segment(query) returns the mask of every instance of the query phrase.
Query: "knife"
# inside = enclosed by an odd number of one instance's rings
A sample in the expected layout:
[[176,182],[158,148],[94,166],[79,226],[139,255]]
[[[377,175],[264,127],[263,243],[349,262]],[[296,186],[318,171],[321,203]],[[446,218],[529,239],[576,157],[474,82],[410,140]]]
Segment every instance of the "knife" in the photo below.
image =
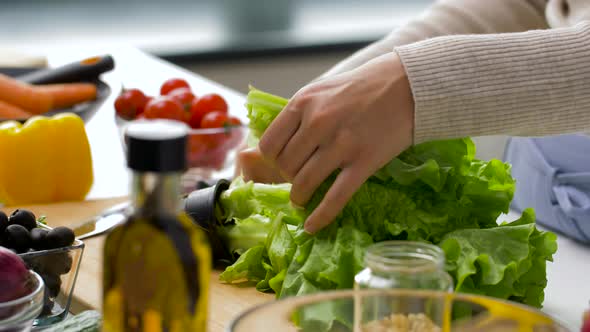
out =
[[103,56],[98,56],[86,59],[55,68],[43,69],[22,75],[17,77],[18,80],[31,84],[43,84],[68,83],[82,81],[91,81],[97,79],[100,75],[113,69],[114,67],[114,59],[109,55],[105,55]]
[[[220,194],[229,187],[229,181],[220,179],[217,183],[213,184],[203,181],[197,183],[196,190],[188,194],[183,197],[183,208],[187,214],[191,217],[203,228],[207,228],[209,224],[214,218],[214,210],[216,202]],[[81,240],[99,236],[108,232],[115,227],[125,222],[132,212],[132,207],[130,202],[124,202],[110,207],[102,213],[72,228],[77,239]]]
[[131,213],[131,206],[130,202],[125,202],[116,205],[106,210],[102,213],[72,228],[77,239],[81,240],[101,235],[107,232],[113,228],[123,223]]

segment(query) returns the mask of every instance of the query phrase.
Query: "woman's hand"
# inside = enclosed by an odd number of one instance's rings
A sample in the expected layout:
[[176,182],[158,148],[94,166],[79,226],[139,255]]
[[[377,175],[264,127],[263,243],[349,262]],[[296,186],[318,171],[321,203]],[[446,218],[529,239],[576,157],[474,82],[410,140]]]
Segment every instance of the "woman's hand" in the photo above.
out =
[[277,183],[285,183],[286,181],[280,174],[279,170],[270,162],[264,159],[257,148],[246,148],[239,152],[236,162],[236,176],[242,175],[245,181],[254,181],[260,183],[266,183],[270,184]]
[[319,185],[335,170],[341,170],[336,180],[319,205],[309,217],[305,225],[306,232],[314,233],[332,222],[363,182],[389,161],[412,144],[413,126],[413,100],[408,80],[397,53],[393,52],[377,58],[351,71],[327,78],[309,85],[298,91],[285,108],[273,122],[260,140],[259,148],[265,160],[277,170],[282,177],[292,182],[291,199],[297,206],[305,205]]

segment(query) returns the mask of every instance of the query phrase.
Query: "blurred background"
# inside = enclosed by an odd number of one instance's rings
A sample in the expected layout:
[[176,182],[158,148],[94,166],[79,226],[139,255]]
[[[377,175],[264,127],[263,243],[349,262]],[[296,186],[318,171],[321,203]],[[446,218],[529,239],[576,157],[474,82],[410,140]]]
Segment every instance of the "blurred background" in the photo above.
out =
[[241,92],[246,92],[249,83],[285,96],[290,96],[299,88],[357,49],[379,38],[418,15],[433,0],[366,0],[362,1],[346,0],[143,0],[0,0],[0,47],[16,48],[40,53],[65,45],[89,45],[121,43],[135,46],[156,56],[163,58]]
[[[301,87],[353,52],[378,39],[417,16],[435,0],[428,0],[167,0],[0,0],[0,57],[3,48],[15,48],[41,54],[48,50],[73,45],[83,48],[87,45],[113,44],[117,43],[134,46],[243,93],[247,93],[249,83],[282,96],[289,97]],[[502,158],[506,137],[476,138],[479,158]]]

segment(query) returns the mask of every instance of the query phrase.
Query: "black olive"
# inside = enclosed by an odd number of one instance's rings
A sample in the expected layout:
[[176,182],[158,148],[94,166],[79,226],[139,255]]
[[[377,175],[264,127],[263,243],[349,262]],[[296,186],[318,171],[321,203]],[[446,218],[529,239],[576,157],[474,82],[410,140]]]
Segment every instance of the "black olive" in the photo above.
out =
[[1,235],[9,224],[8,222],[8,218],[7,216],[4,212],[0,211],[0,235]]
[[10,215],[9,222],[11,224],[21,225],[30,231],[36,227],[36,217],[31,211],[23,209],[17,209]]
[[54,306],[54,301],[52,300],[51,299],[49,295],[50,292],[48,287],[46,286],[45,285],[44,298],[44,302],[42,312],[41,314],[46,316],[51,314]]
[[48,230],[40,228],[33,228],[30,233],[32,242],[31,245],[34,249],[38,250],[42,250],[45,249],[46,245],[45,243],[47,234],[48,234]]
[[75,239],[74,232],[70,229],[66,227],[58,227],[49,231],[45,238],[46,248],[51,249],[64,247],[72,245]]
[[30,247],[31,239],[29,231],[25,227],[18,225],[12,224],[7,227],[2,237],[2,242],[4,246],[8,248],[13,249],[19,253],[26,252]]
[[39,257],[41,256],[34,255],[33,256],[23,257],[23,259],[27,268],[36,272],[39,272],[37,271],[39,264],[38,266]]
[[52,274],[43,274],[42,277],[45,283],[45,284],[49,291],[49,295],[51,298],[55,298],[59,294],[61,285],[61,281],[60,277]]
[[71,270],[73,261],[69,253],[67,252],[58,252],[44,255],[38,258],[35,271],[43,274],[62,275],[67,273]]

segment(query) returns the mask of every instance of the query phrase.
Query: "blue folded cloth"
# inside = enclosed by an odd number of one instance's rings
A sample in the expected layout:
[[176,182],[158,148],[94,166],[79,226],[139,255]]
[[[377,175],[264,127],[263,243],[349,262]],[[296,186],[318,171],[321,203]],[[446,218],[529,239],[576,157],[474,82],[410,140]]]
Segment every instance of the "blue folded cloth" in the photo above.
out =
[[563,135],[539,138],[512,138],[508,141],[505,152],[504,160],[512,164],[512,174],[516,181],[516,190],[512,205],[513,209],[520,211],[528,207],[533,207],[536,212],[537,220],[539,224],[582,242],[590,244],[590,136],[582,135]]

